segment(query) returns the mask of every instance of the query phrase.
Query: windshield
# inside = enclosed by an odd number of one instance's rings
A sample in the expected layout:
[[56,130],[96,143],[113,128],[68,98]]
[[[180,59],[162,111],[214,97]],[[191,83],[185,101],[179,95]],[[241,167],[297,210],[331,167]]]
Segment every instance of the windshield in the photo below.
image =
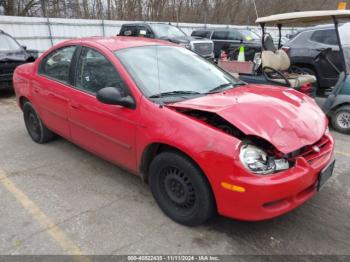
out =
[[174,26],[165,24],[152,24],[150,25],[155,34],[158,38],[167,38],[182,37],[186,36],[186,34],[178,28]]
[[249,41],[253,41],[260,40],[260,36],[255,33],[249,30],[245,29],[240,29],[239,31],[242,35],[244,39],[244,40]]
[[21,49],[20,45],[13,39],[10,37],[4,34],[0,34],[0,51],[16,51]]
[[235,84],[243,84],[216,66],[192,52],[184,48],[172,46],[144,46],[115,51],[115,54],[126,68],[142,92],[148,97],[153,97],[160,93],[165,93],[174,92],[179,95],[185,95],[186,92],[188,96],[195,94],[205,94],[212,91],[221,91],[225,88],[232,88]]

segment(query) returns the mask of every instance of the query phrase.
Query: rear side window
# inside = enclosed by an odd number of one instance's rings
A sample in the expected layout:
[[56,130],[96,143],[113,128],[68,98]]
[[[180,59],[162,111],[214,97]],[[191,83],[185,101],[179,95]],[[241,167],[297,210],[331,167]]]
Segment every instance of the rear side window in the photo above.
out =
[[64,47],[54,51],[47,55],[42,61],[39,67],[39,74],[47,76],[50,78],[57,80],[64,83],[69,83],[69,75],[70,67],[73,56],[77,46],[70,46],[68,47]]
[[138,32],[137,31],[137,27],[135,26],[124,26],[121,28],[120,35],[125,36],[137,36]]
[[210,36],[211,32],[209,31],[193,31],[191,35],[192,36],[206,38],[210,38]]
[[327,29],[325,30],[321,30],[315,31],[312,35],[310,39],[313,41],[324,44],[331,45],[337,45],[338,43],[336,33],[337,32],[333,29]]
[[243,40],[243,39],[241,35],[238,31],[232,30],[233,31],[229,31],[228,34],[228,40]]
[[213,34],[212,39],[219,40],[227,40],[227,38],[228,32],[226,31],[215,31]]

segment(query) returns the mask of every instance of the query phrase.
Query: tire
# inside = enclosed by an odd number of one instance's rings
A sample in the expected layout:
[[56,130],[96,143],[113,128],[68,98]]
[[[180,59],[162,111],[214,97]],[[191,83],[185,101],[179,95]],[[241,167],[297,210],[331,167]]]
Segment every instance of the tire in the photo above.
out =
[[333,114],[331,116],[331,121],[333,128],[337,131],[341,133],[348,134],[350,134],[350,105],[344,105],[346,106],[342,106],[335,110]]
[[202,224],[215,214],[216,208],[214,198],[209,184],[206,178],[195,164],[190,159],[183,155],[174,151],[166,151],[156,156],[150,165],[149,174],[149,182],[152,194],[162,211],[169,217],[176,222],[188,226],[194,226]]
[[23,106],[23,115],[26,128],[28,133],[34,142],[41,144],[51,141],[54,137],[54,133],[49,130],[44,124],[38,115],[34,108],[30,102],[25,102]]

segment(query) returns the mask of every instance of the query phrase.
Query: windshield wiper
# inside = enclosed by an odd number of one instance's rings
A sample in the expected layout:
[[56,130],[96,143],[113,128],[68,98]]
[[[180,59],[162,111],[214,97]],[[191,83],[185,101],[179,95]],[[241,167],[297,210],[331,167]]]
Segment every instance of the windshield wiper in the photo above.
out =
[[226,87],[235,87],[245,85],[245,83],[243,82],[239,82],[234,84],[232,83],[228,83],[222,84],[208,91],[207,94],[216,93],[221,91],[224,90],[229,89]]
[[149,98],[160,98],[164,96],[181,95],[192,95],[201,94],[201,93],[194,91],[182,91],[178,90],[180,91],[172,91],[160,93],[149,96]]

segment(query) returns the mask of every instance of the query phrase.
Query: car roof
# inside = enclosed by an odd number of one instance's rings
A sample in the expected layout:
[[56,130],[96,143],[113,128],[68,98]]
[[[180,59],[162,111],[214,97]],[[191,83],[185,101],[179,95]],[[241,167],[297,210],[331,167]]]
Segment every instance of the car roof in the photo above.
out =
[[95,37],[91,37],[69,40],[62,43],[63,45],[72,44],[80,44],[84,43],[103,46],[108,49],[112,51],[135,47],[158,45],[159,46],[178,46],[175,44],[173,44],[167,41],[160,40],[147,38],[143,37],[134,37],[122,36],[102,37],[99,36]]

